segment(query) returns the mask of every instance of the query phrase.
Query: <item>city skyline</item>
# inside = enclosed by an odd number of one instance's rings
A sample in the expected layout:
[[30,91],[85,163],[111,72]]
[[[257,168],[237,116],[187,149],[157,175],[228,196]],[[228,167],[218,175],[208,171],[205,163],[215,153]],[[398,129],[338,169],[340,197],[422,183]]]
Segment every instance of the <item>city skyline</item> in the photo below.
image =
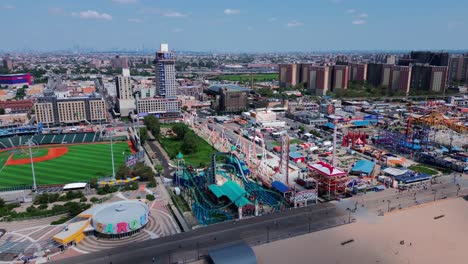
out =
[[3,42],[0,51],[18,51],[22,50],[51,51],[77,49],[102,51],[111,50],[156,50],[160,43],[169,42],[174,50],[230,52],[311,52],[369,50],[462,50],[468,39],[468,22],[465,15],[468,10],[468,4],[449,0],[441,6],[439,1],[431,0],[425,2],[422,8],[419,3],[399,0],[383,3],[365,0],[339,0],[293,1],[287,5],[279,1],[269,1],[268,5],[246,1],[237,1],[233,3],[226,1],[209,2],[204,0],[193,2],[175,1],[164,3],[155,3],[143,0],[104,0],[97,2],[86,1],[74,2],[53,0],[40,2],[7,0],[0,3],[0,22],[9,26],[4,28],[4,36],[8,36],[8,41]]

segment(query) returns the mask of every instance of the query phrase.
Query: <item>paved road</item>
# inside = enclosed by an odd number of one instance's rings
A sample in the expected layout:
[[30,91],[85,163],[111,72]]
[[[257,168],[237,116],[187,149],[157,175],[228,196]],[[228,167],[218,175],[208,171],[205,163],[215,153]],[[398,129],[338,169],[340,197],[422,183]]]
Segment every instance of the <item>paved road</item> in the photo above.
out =
[[158,239],[131,244],[116,248],[68,259],[66,263],[80,263],[84,264],[111,263],[115,264],[126,263],[151,263],[151,259],[155,256],[164,263],[171,263],[177,261],[182,261],[187,258],[196,259],[198,254],[206,255],[209,248],[242,240],[252,245],[259,244],[304,233],[311,232],[338,225],[347,223],[347,216],[346,212],[330,204],[319,204],[313,206],[293,209],[239,221],[232,221],[193,230],[192,231]]
[[303,234],[346,223],[355,218],[359,220],[369,217],[377,217],[379,213],[433,201],[435,196],[437,200],[449,197],[468,195],[468,187],[465,180],[459,190],[457,185],[448,178],[442,182],[444,183],[402,192],[397,192],[393,189],[382,192],[359,196],[336,203],[328,203],[293,209],[243,220],[226,222],[159,239],[126,245],[121,247],[78,257],[70,259],[67,263],[83,263],[87,264],[108,263],[118,264],[123,263],[151,263],[151,259],[155,256],[164,263],[196,259],[198,255],[206,255],[208,249],[216,246],[229,244],[241,240],[251,245],[260,244],[297,235]]

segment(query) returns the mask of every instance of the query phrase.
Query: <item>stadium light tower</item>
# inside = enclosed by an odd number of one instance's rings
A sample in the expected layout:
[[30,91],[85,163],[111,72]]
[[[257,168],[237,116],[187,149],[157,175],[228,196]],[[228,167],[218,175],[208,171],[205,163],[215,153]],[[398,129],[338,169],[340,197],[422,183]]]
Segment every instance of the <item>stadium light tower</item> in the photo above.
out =
[[30,160],[32,173],[33,181],[33,192],[35,192],[37,188],[36,181],[34,166],[32,151],[31,147],[34,142],[33,141],[30,137],[26,143],[28,145]]
[[115,181],[115,171],[114,160],[113,143],[113,135],[114,131],[112,130],[109,135],[110,135],[111,147],[111,153],[112,169],[112,176]]

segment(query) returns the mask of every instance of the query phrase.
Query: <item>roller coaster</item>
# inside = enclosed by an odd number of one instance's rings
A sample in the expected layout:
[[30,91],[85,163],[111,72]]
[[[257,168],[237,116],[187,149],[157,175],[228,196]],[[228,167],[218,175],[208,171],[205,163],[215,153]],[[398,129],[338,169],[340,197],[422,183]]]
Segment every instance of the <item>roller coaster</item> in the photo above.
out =
[[[232,152],[218,152],[211,155],[211,163],[209,167],[202,171],[198,171],[191,166],[187,166],[182,162],[178,162],[178,168],[174,174],[174,181],[183,191],[189,195],[188,199],[191,204],[191,208],[194,215],[202,225],[207,225],[234,219],[237,215],[241,219],[243,211],[255,212],[257,216],[260,206],[262,211],[271,210],[279,210],[287,206],[287,203],[281,194],[265,188],[248,178],[250,171],[244,162]],[[226,193],[213,194],[213,190],[226,190]],[[181,160],[183,158],[180,154],[177,159]],[[220,158],[224,158],[223,162],[218,162]],[[218,196],[218,200],[214,201],[214,196]],[[234,209],[237,208],[238,212]]]

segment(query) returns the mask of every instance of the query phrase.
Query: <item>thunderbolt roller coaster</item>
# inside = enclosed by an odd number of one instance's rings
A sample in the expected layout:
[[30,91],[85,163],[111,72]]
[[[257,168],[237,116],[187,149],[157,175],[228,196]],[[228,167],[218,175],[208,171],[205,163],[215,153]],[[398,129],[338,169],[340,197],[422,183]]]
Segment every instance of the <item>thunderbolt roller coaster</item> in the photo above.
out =
[[[289,205],[280,193],[267,189],[248,178],[250,171],[245,164],[233,153],[219,152],[212,154],[210,166],[205,171],[198,173],[196,170],[189,166],[179,164],[178,169],[174,175],[174,182],[186,193],[190,194],[191,210],[202,225],[207,225],[233,219],[234,214],[230,207],[244,197],[249,199],[249,201],[253,201],[260,206],[268,208],[273,211],[280,210]],[[212,195],[209,194],[209,186],[217,184],[216,178],[217,174],[227,180],[240,182],[245,191],[235,197],[231,197],[230,202],[220,202],[216,203],[212,201]],[[218,163],[219,157],[224,157],[224,163]]]

